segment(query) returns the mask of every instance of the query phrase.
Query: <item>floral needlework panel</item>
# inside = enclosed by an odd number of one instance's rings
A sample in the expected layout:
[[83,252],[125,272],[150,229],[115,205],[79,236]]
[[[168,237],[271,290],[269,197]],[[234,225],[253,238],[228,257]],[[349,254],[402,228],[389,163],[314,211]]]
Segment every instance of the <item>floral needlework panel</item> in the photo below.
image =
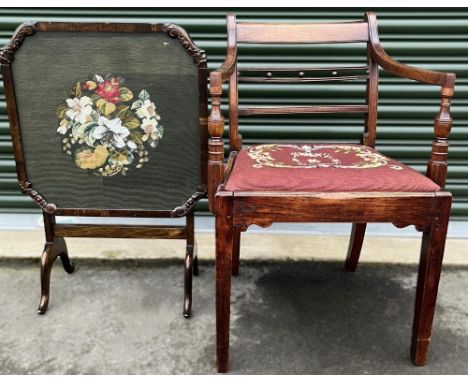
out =
[[199,114],[199,69],[180,42],[164,33],[76,32],[39,32],[26,39],[16,53],[12,68],[27,176],[32,185],[48,202],[56,204],[58,208],[172,210],[188,201],[202,183]]
[[387,157],[373,149],[364,145],[342,144],[265,144],[248,147],[240,151],[226,186],[226,190],[239,191],[250,191],[347,192],[366,192],[390,191],[413,192],[429,192],[436,191],[441,188],[429,179],[407,166]]
[[150,154],[155,148],[163,135],[163,128],[160,123],[161,118],[148,92],[144,88],[135,95],[129,88],[125,87],[125,79],[120,76],[107,75],[103,77],[96,73],[92,78],[75,82],[70,91],[69,97],[57,107],[56,113],[58,120],[57,133],[62,136],[62,148],[65,153],[72,157],[73,161],[78,167],[88,171],[93,174],[103,176],[126,175],[130,168],[142,168],[149,160]]

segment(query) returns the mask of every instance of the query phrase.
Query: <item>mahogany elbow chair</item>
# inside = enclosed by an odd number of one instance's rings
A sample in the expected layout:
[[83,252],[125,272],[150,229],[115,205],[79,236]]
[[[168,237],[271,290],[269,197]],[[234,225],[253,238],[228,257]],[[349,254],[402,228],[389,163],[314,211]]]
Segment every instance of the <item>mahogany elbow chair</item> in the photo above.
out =
[[[234,14],[227,17],[228,51],[224,64],[210,74],[210,89],[212,108],[208,121],[209,134],[208,189],[210,207],[216,216],[216,303],[217,365],[219,372],[228,372],[228,366],[231,274],[238,275],[240,234],[253,224],[266,228],[275,222],[349,222],[353,223],[345,270],[351,272],[356,270],[367,222],[389,222],[400,228],[411,225],[423,233],[416,297],[411,350],[411,359],[416,366],[426,363],[452,199],[452,195],[444,189],[447,167],[448,138],[452,123],[450,105],[454,90],[455,75],[419,69],[401,64],[387,55],[380,44],[375,15],[367,12],[363,21],[346,23],[286,24],[236,22]],[[379,67],[395,75],[427,84],[439,85],[441,89],[441,104],[434,125],[435,137],[425,176],[398,162],[381,154],[374,149],[376,136]],[[238,130],[239,117],[255,115],[300,114],[307,113],[362,113],[364,117],[361,145],[312,143],[284,144],[269,143],[243,147]],[[363,67],[304,68],[300,70],[292,68],[243,68],[238,65],[238,43],[250,44],[363,43],[367,49],[367,65]],[[245,81],[252,83],[303,83],[323,81],[352,80],[365,77],[366,87],[366,103],[345,105],[244,107],[238,103],[238,83]],[[230,155],[226,165],[224,161],[223,138],[224,120],[220,107],[223,82],[229,82],[229,139]]]
[[[51,270],[55,260],[60,257],[66,271],[71,274],[75,267],[69,258],[64,237],[145,238],[184,239],[186,243],[183,315],[190,318],[192,306],[192,274],[197,274],[198,270],[194,232],[194,206],[207,192],[207,61],[205,52],[197,47],[183,28],[173,24],[93,23],[39,22],[22,24],[16,31],[9,44],[0,50],[0,57],[18,179],[21,190],[35,201],[43,211],[46,242],[41,261],[41,297],[38,313],[44,314],[48,308]],[[99,224],[65,224],[56,222],[56,216],[98,217],[185,218],[185,225]]]

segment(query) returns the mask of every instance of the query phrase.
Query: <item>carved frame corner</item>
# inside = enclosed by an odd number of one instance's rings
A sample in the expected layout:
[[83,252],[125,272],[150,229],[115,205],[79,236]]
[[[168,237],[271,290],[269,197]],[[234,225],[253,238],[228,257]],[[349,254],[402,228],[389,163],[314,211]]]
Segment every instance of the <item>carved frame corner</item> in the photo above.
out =
[[38,191],[34,189],[29,181],[24,181],[19,183],[21,191],[25,194],[31,197],[38,206],[45,212],[49,214],[53,214],[57,211],[57,207],[55,204],[47,202],[44,198]]
[[9,43],[1,48],[0,49],[0,63],[3,65],[8,65],[12,63],[14,59],[14,55],[16,51],[20,48],[24,41],[27,36],[31,36],[35,34],[37,30],[36,27],[36,22],[25,22],[18,27],[15,31]]
[[182,217],[188,214],[195,206],[198,201],[202,198],[207,196],[207,185],[203,185],[198,187],[197,191],[182,205],[178,207],[171,211],[170,217],[173,218]]
[[199,66],[203,63],[207,63],[207,56],[204,50],[200,49],[193,41],[185,29],[177,25],[173,24],[163,24],[163,30],[170,38],[177,39],[181,42],[182,45],[189,55],[193,57],[193,61]]

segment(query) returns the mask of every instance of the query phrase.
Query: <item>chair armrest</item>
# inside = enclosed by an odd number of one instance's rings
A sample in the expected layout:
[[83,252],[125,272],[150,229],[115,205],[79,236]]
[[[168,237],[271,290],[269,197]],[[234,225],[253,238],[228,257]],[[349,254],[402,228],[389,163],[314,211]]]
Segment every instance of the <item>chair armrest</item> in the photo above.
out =
[[371,55],[375,62],[385,70],[390,72],[395,75],[428,84],[434,84],[444,86],[454,82],[455,74],[426,70],[403,64],[395,60],[387,54],[383,48],[379,39],[375,13],[367,13],[366,15],[369,27],[369,46]]
[[451,99],[454,93],[456,75],[452,73],[447,73],[425,70],[405,65],[393,59],[384,51],[379,40],[375,14],[371,13],[366,13],[369,29],[369,47],[372,58],[376,63],[384,69],[398,76],[414,80],[422,83],[440,85],[441,87],[441,98],[440,109],[434,121],[434,128],[435,138],[432,144],[431,156],[428,163],[426,175],[441,187],[445,187],[447,172],[448,139],[452,125],[452,118],[450,113]]
[[236,67],[237,61],[237,53],[236,49],[232,50],[230,50],[228,46],[228,54],[222,66],[217,69],[210,74],[210,85],[213,79],[215,81],[220,81],[222,83],[228,80],[230,76],[234,71]]

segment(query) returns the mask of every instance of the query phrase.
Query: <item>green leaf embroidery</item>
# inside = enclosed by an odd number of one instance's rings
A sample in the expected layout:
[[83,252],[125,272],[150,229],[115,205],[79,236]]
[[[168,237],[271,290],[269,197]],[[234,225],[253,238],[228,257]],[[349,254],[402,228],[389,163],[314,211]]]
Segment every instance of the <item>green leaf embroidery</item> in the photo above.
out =
[[72,97],[81,98],[82,96],[81,87],[81,83],[82,82],[78,81],[73,86],[71,90],[71,95]]
[[121,105],[119,106],[117,106],[116,111],[117,111],[116,116],[118,118],[123,121],[124,121],[129,110],[129,106],[125,106]]
[[150,94],[144,89],[140,91],[138,98],[142,100],[143,101],[149,100],[150,98]]
[[130,136],[130,139],[137,144],[142,144],[143,142],[142,137],[143,133],[141,129],[133,129]]
[[119,90],[119,97],[121,101],[125,102],[129,101],[133,98],[133,94],[129,89],[125,87],[121,87]]
[[132,111],[133,110],[138,109],[142,106],[143,106],[143,101],[140,99],[136,100],[131,106]]
[[121,119],[122,123],[122,125],[130,129],[135,129],[139,127],[140,125],[140,121],[133,112],[128,109],[126,106],[125,111],[125,113],[123,110],[116,116]]
[[66,102],[63,102],[59,105],[58,106],[56,111],[56,115],[58,119],[62,119],[65,118],[66,114],[66,112],[69,108]]

